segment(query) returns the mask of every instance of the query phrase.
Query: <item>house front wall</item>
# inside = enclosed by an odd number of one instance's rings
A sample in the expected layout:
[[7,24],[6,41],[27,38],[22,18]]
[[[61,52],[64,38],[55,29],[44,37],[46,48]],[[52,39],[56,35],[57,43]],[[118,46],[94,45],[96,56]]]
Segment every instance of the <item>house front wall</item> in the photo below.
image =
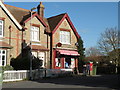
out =
[[[18,55],[19,57],[19,55],[21,52],[21,43],[22,39],[20,38],[22,38],[22,34],[20,30],[18,30],[18,29],[13,22],[8,16],[5,12],[6,11],[2,11],[4,10],[0,8],[0,17],[5,19],[3,20],[4,22],[3,33],[3,37],[0,37],[0,41],[3,41],[8,44],[13,48],[9,49],[3,48],[6,49],[7,52],[5,53],[7,54],[6,57],[6,65],[9,64],[10,64],[11,57],[12,58],[16,58]],[[1,49],[3,49],[2,47]]]
[[75,45],[76,41],[77,43],[77,38],[73,31],[71,27],[66,19],[63,20],[63,21],[56,31],[53,35],[54,42],[53,45],[54,49],[56,46],[56,44],[60,42],[60,33],[61,29],[65,29],[70,31],[70,44],[62,44],[62,46],[57,48],[68,49],[77,49]]
[[[77,67],[77,61],[78,63],[77,57],[73,56],[66,55],[62,55],[58,56],[58,50],[64,50],[69,52],[70,51],[77,51],[77,47],[75,45],[76,41],[77,43],[77,38],[68,21],[66,20],[68,19],[64,19],[63,21],[53,35],[53,52],[52,57],[53,55],[52,62],[52,68],[58,69],[63,68],[64,70],[65,66],[65,63],[68,57],[69,59],[70,64],[74,63],[72,64],[74,64],[72,68],[76,67],[74,66],[76,65]],[[60,47],[56,46],[58,42],[59,44],[60,40],[60,31],[63,31],[62,30],[71,32],[70,33],[70,44],[62,44],[62,46]],[[57,63],[58,65],[58,60],[59,61],[61,65],[56,67]]]
[[[35,17],[33,18],[26,23],[25,24],[26,29],[27,28],[23,33],[23,37],[25,38],[23,38],[26,42],[28,45],[30,42],[30,37],[31,39],[30,35],[31,37],[30,32],[31,34],[30,29],[30,25],[34,25],[32,26],[36,25],[39,26],[39,31],[40,29],[39,34],[39,41],[32,41],[32,45],[44,46],[46,49],[49,49],[50,48],[49,44],[50,46],[49,42],[50,44],[50,37],[46,34],[45,33],[45,26],[39,21],[37,17]],[[49,68],[49,63],[46,62],[49,62],[50,58],[50,54],[49,50],[33,50],[33,51],[37,52],[37,58],[38,56],[41,60],[41,57],[39,55],[42,53],[44,53],[44,57],[43,55],[44,59],[43,58],[44,62],[43,60],[44,64],[44,67]]]

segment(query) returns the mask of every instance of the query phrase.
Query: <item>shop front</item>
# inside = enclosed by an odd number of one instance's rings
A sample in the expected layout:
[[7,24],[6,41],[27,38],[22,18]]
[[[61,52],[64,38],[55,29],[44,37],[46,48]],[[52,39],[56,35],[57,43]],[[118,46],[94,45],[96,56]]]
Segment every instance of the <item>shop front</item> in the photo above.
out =
[[54,69],[75,69],[73,68],[78,67],[78,57],[81,55],[79,54],[78,53],[76,50],[67,50],[55,49],[54,52],[54,62],[53,66],[54,64]]

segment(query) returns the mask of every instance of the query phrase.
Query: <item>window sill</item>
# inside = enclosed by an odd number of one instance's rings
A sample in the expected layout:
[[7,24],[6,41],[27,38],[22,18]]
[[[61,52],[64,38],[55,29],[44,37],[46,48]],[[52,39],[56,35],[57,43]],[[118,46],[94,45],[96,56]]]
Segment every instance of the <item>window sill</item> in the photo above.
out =
[[0,39],[5,37],[1,36],[0,35]]
[[60,43],[63,45],[71,45],[71,43]]
[[6,38],[4,37],[0,37],[0,41],[4,41],[2,40]]
[[33,42],[41,42],[39,40],[33,41],[35,40],[30,40]]

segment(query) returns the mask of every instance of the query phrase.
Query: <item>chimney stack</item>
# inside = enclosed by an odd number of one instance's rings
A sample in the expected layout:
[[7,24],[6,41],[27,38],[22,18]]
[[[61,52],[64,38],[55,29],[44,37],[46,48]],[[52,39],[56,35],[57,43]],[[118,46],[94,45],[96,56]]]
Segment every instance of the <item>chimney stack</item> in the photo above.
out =
[[42,3],[41,1],[37,8],[38,15],[43,18],[44,18],[44,9],[45,9],[43,4]]

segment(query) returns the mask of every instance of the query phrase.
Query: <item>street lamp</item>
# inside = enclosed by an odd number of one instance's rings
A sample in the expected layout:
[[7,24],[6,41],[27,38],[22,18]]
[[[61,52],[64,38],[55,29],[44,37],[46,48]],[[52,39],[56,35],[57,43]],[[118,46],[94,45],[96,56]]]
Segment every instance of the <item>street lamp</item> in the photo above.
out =
[[97,61],[96,63],[98,64],[100,62]]
[[[77,63],[76,62],[76,57],[75,60],[75,70],[76,74],[80,73],[78,72],[78,68],[76,64],[79,64]],[[78,50],[79,45],[78,41],[77,43],[76,41],[75,45],[77,48]],[[77,58],[77,60],[78,60],[78,59]]]
[[109,62],[112,64],[112,61]]
[[32,17],[32,11],[36,9],[35,7],[31,9],[30,12],[31,16],[30,17],[30,48],[31,46],[30,53],[30,80],[34,79],[32,77],[32,57],[33,59],[32,54],[32,42],[31,38],[32,40],[31,35],[32,35],[31,32],[31,27],[32,23],[31,25]]

